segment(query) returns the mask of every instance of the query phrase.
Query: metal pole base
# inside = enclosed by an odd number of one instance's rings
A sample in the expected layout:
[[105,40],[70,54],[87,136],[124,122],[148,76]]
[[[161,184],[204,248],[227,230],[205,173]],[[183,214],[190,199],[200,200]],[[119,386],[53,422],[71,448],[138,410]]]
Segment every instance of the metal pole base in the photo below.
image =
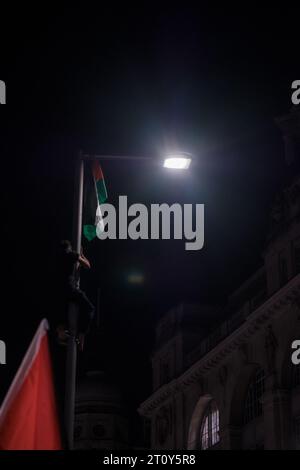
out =
[[67,439],[68,449],[71,450],[74,448],[74,437],[73,432],[74,428],[75,408],[76,382],[76,373],[77,351],[76,334],[77,328],[78,306],[70,302],[68,311],[69,329],[70,334],[68,339],[67,348],[66,373],[65,390],[65,423]]

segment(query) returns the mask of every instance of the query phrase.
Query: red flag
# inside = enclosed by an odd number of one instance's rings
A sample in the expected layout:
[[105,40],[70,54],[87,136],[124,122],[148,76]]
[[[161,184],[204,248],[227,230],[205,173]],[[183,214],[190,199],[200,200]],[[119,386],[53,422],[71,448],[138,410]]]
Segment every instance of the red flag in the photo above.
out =
[[5,450],[58,450],[62,448],[60,434],[58,417],[56,405],[47,333],[49,328],[47,320],[43,319],[30,345],[0,409],[0,449]]

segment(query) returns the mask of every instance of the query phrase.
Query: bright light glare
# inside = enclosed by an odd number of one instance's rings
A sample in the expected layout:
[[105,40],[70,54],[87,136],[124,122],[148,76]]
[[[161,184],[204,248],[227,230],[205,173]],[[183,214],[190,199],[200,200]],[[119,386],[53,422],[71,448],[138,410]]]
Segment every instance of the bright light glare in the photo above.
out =
[[164,166],[165,168],[178,169],[184,169],[184,170],[189,168],[191,162],[191,158],[189,158],[181,156],[171,156],[173,157],[169,157],[164,160]]

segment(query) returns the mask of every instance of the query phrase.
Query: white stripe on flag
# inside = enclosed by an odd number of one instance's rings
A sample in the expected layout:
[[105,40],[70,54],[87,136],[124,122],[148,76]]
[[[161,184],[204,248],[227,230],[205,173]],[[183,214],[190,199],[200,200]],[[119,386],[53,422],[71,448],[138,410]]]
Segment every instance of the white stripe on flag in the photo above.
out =
[[104,222],[100,206],[100,204],[99,203],[96,212],[96,223],[95,221],[96,229],[96,233],[99,238],[99,236],[100,234],[104,232],[105,225]]

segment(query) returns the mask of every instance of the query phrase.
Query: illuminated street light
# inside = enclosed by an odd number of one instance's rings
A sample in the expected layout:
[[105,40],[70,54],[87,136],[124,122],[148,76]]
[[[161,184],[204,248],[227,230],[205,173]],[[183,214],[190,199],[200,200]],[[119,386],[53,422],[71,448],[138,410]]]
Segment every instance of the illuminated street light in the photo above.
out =
[[[73,313],[76,308],[75,304],[71,302],[69,308],[69,335],[67,349],[65,399],[65,423],[68,448],[73,450],[74,446],[74,427],[75,405],[77,350],[76,338],[77,330],[77,315]],[[83,207],[84,173],[84,165],[86,160],[93,160],[97,159],[104,160],[112,160],[155,161],[155,159],[145,156],[92,155],[80,153],[77,160],[76,191],[76,196],[74,199],[74,215],[75,219],[74,228],[74,247],[79,254],[81,250],[82,216]],[[187,170],[191,162],[191,155],[184,153],[170,154],[165,156],[163,166],[166,168],[181,170]],[[144,281],[144,276],[139,273],[131,273],[127,279],[130,285],[141,285]]]
[[185,170],[189,168],[191,162],[191,158],[189,155],[185,154],[176,154],[172,155],[169,155],[165,157],[163,166],[166,168],[181,170]]

